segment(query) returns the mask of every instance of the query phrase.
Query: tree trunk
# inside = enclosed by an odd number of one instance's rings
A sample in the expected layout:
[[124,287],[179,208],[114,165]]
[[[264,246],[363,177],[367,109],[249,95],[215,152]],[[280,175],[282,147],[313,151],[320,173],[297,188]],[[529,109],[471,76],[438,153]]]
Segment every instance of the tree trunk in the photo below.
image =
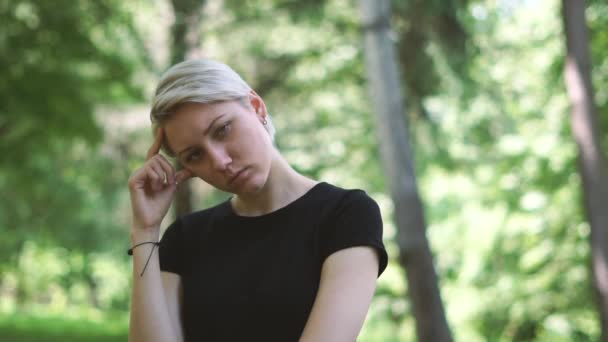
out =
[[[206,2],[205,0],[171,0],[174,12],[174,22],[171,32],[172,37],[171,58],[171,66],[187,59],[201,57],[201,40],[200,33],[202,18],[202,10]],[[180,217],[193,211],[192,198],[192,191],[188,182],[184,182],[178,185],[176,192],[174,206],[176,217]],[[176,169],[180,169],[181,165],[175,165]]]
[[400,251],[399,260],[407,275],[408,291],[416,321],[416,330],[419,341],[452,341],[451,333],[445,315],[438,284],[438,280],[433,263],[433,259],[425,233],[426,227],[422,203],[417,189],[413,158],[409,141],[406,118],[393,42],[390,36],[390,15],[389,0],[361,0],[362,23],[364,28],[365,52],[370,93],[374,101],[381,156],[384,164],[385,173],[388,179],[395,210],[395,219],[397,226],[397,241]]
[[584,204],[585,212],[591,228],[590,236],[593,283],[598,305],[601,325],[601,340],[608,342],[608,212],[607,208],[608,200],[608,170],[606,160],[601,148],[597,109],[593,99],[594,93],[590,73],[589,41],[585,17],[585,2],[580,0],[563,0],[563,6],[562,10],[566,38],[567,52],[565,67],[565,80],[568,93],[571,103],[571,117],[572,131],[579,150],[579,171],[581,175],[584,195]]

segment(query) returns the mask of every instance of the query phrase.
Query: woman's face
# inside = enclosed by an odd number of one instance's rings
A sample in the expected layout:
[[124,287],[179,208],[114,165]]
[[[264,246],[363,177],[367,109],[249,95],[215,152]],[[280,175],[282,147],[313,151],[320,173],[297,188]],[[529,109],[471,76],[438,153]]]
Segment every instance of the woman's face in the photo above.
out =
[[273,148],[271,140],[262,123],[266,114],[264,103],[257,95],[253,94],[248,97],[252,106],[248,106],[237,100],[206,104],[188,103],[181,105],[174,114],[164,125],[165,138],[167,143],[183,167],[189,170],[196,176],[220,190],[237,194],[256,192],[264,186],[269,175]]

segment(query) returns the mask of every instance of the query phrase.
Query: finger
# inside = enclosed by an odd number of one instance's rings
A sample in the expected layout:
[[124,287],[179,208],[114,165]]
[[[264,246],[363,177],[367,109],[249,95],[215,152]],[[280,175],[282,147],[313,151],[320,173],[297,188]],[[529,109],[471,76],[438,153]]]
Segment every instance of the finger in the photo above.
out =
[[156,132],[155,139],[152,145],[149,149],[147,153],[146,160],[150,159],[155,155],[159,153],[162,144],[163,134],[163,128],[159,127]]
[[157,177],[154,178],[154,182],[156,182],[159,184],[165,184],[166,177],[165,173],[163,169],[159,164],[154,161],[156,160],[151,160],[149,163],[148,168],[152,170],[156,175]]
[[145,168],[141,168],[136,170],[135,170],[131,176],[128,181],[128,184],[129,188],[133,190],[139,188],[143,185],[145,184],[146,176],[146,172]]
[[162,168],[167,176],[167,178],[168,182],[173,183],[175,182],[175,170],[169,161],[163,156],[159,154],[157,154],[154,159]]
[[176,183],[177,184],[178,184],[193,177],[194,175],[190,170],[186,169],[183,169],[178,172],[177,172],[175,177]]
[[147,184],[149,188],[150,189],[155,192],[161,189],[162,187],[162,183],[163,179],[153,168],[149,167],[146,170],[146,176],[148,181]]

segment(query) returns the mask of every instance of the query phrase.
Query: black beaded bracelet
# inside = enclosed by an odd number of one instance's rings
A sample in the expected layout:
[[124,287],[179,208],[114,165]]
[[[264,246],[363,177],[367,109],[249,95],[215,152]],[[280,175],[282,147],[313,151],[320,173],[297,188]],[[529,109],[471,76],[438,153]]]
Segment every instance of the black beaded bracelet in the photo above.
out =
[[151,250],[143,269],[140,275],[140,277],[142,277],[146,269],[150,259],[154,251],[154,247],[158,246],[161,244],[159,242],[147,241],[148,242],[143,242],[135,245],[129,249],[128,249],[127,253],[128,255],[132,255],[133,254],[133,250],[137,247],[144,244],[152,244],[154,245]]

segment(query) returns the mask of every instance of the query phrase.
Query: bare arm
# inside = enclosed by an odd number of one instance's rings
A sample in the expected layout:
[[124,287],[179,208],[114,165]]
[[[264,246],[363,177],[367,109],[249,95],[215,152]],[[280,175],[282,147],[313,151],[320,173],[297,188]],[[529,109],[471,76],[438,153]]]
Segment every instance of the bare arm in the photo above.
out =
[[168,310],[174,330],[178,335],[178,340],[183,341],[182,311],[183,301],[183,290],[180,276],[176,274],[168,272],[161,272],[161,276],[165,294],[167,301]]
[[367,247],[354,247],[338,251],[327,257],[322,267],[319,289],[310,315],[299,342],[351,342],[355,341],[363,324],[375,290],[378,271],[378,256],[374,248]]
[[[183,341],[183,334],[180,322],[180,294],[181,284],[179,276],[160,271],[158,248],[152,244],[144,244],[133,249],[133,283],[131,301],[129,341],[134,342],[154,342]],[[159,152],[163,136],[162,127],[157,132],[153,145],[149,149],[144,166],[134,172],[129,180],[129,186],[133,223],[131,231],[131,238],[132,246],[144,242],[157,242],[159,238],[160,224],[168,210],[178,183],[192,176],[188,171],[175,172],[172,166]],[[145,266],[150,255],[149,263]]]
[[178,341],[183,341],[183,334],[181,326],[180,304],[180,291],[181,285],[179,275],[160,271],[158,255],[158,248],[155,248],[143,276],[139,276],[154,245],[147,244],[137,247],[133,252],[133,284],[131,298],[131,305],[129,335],[129,341],[133,342]]

